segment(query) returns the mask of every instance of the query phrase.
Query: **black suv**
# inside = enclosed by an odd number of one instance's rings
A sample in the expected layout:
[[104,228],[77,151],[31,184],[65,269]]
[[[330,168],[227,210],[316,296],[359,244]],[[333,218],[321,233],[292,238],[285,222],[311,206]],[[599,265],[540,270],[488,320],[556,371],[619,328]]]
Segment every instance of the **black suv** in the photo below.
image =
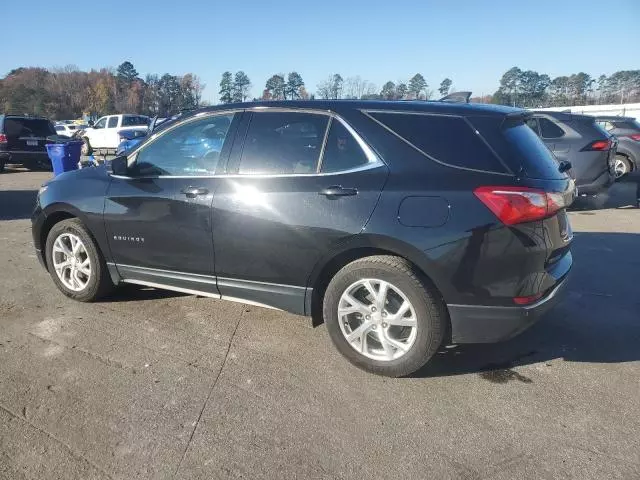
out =
[[505,107],[427,102],[298,101],[253,103],[209,108],[189,113],[144,141],[125,157],[117,157],[109,165],[61,174],[40,189],[33,217],[33,238],[40,260],[65,296],[88,302],[107,294],[115,284],[129,283],[262,305],[323,319],[338,350],[354,364],[378,374],[402,376],[422,367],[443,343],[494,342],[521,332],[557,300],[573,261],[570,251],[572,233],[565,210],[575,197],[574,183],[560,168],[548,149],[524,122],[530,113]]
[[567,112],[538,111],[526,122],[552,151],[559,162],[570,162],[572,168],[567,172],[575,180],[579,193],[594,195],[607,190],[614,183],[614,164],[618,140],[596,124],[595,117],[575,114]]
[[4,170],[5,164],[12,163],[21,164],[30,169],[49,169],[51,164],[46,149],[47,137],[57,135],[54,126],[48,119],[44,118],[9,115],[0,115],[0,173]]
[[615,136],[619,141],[615,159],[615,174],[616,178],[620,178],[629,173],[638,169],[640,162],[640,122],[634,118],[630,117],[600,116],[596,116],[596,122],[610,134]]

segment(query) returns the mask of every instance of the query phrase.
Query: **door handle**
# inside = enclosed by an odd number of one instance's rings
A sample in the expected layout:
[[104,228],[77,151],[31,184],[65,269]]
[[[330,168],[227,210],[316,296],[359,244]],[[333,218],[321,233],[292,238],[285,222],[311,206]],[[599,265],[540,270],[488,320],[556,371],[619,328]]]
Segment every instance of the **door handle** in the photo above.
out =
[[357,195],[358,191],[354,188],[345,188],[341,186],[330,186],[320,191],[318,195],[323,195],[328,197],[353,196]]
[[179,192],[185,195],[189,198],[194,198],[198,196],[205,195],[209,194],[209,190],[205,188],[193,187],[187,187],[183,189]]

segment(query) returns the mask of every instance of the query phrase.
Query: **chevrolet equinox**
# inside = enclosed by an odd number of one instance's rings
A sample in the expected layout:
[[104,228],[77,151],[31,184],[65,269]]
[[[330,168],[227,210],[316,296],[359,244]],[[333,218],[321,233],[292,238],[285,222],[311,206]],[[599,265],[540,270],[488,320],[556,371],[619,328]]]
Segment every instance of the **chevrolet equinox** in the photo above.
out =
[[136,147],[104,166],[64,173],[44,184],[39,193],[33,216],[33,238],[39,259],[63,294],[80,301],[93,301],[106,295],[116,284],[127,283],[262,305],[324,320],[337,350],[352,363],[368,371],[389,376],[404,376],[422,367],[443,343],[497,342],[521,332],[558,300],[572,264],[572,231],[565,211],[576,195],[575,184],[558,161],[526,123],[529,112],[505,107],[437,102],[291,101],[238,104],[199,109],[165,124]]

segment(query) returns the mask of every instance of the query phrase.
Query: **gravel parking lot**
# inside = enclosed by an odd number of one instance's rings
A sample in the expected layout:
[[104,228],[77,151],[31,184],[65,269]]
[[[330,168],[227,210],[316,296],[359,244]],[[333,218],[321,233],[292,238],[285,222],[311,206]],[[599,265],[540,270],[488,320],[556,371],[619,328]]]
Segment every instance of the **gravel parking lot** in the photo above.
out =
[[575,263],[567,299],[539,323],[518,338],[502,344],[443,349],[426,369],[409,379],[387,379],[366,374],[351,366],[333,349],[324,326],[313,328],[307,319],[256,307],[142,288],[125,287],[106,302],[80,304],[62,297],[38,262],[32,249],[29,217],[37,189],[50,174],[9,168],[0,178],[0,479],[262,478],[432,478],[499,479],[532,478],[640,478],[640,302],[638,275],[640,268],[640,210],[635,208],[637,185],[633,179],[615,186],[608,197],[584,204],[570,214],[576,236],[573,247]]

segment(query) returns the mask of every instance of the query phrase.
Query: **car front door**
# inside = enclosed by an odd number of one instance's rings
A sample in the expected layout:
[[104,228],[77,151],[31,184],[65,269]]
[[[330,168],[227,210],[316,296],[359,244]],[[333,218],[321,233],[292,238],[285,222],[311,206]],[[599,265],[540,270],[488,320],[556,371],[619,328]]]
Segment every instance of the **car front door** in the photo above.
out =
[[120,275],[127,281],[214,294],[218,294],[214,273],[211,209],[215,172],[229,150],[234,127],[234,114],[211,113],[198,117],[192,117],[162,133],[139,150],[129,160],[128,174],[123,177],[113,177],[106,199],[104,217],[112,255]]
[[92,147],[97,148],[101,148],[104,143],[104,133],[106,128],[108,117],[102,117],[94,124],[89,140]]
[[221,295],[260,303],[304,314],[305,286],[315,264],[333,248],[362,230],[376,205],[388,172],[387,168],[353,130],[339,118],[327,114],[261,110],[245,113],[230,156],[227,175],[218,179],[213,201],[215,268]]
[[119,125],[118,124],[120,120],[120,116],[115,115],[108,118],[106,129],[104,130],[103,137],[103,148],[116,148],[118,144],[118,135],[117,130]]

